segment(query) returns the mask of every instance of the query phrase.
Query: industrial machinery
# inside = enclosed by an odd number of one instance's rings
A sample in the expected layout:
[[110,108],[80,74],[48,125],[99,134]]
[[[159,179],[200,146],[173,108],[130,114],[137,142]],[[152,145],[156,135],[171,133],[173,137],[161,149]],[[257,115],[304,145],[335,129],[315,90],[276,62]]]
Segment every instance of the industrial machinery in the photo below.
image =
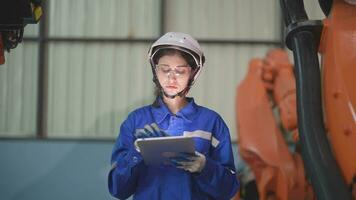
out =
[[[295,65],[294,70],[295,86],[290,83],[282,83],[274,78],[272,91],[267,84],[271,80],[268,65],[269,54],[264,60],[253,60],[250,65],[250,69],[246,78],[239,87],[237,93],[237,119],[239,134],[239,146],[242,156],[250,165],[255,175],[260,199],[266,199],[271,196],[276,199],[305,199],[312,198],[308,183],[310,181],[315,198],[324,200],[333,199],[355,199],[356,181],[356,88],[356,23],[356,0],[319,0],[320,5],[326,17],[323,21],[317,20],[309,20],[302,0],[280,0],[286,25],[286,46],[293,51]],[[277,118],[273,115],[272,108],[268,103],[274,102],[279,109],[282,129],[291,130],[286,120],[294,121],[292,105],[296,98],[297,120],[297,131],[294,130],[294,136],[301,153],[302,161],[299,156],[298,150],[294,153],[288,150],[286,142],[282,138]],[[286,80],[292,80],[290,75],[280,73],[278,69],[273,76]],[[275,66],[286,65],[282,62],[276,62]],[[321,66],[319,66],[318,51],[321,58]],[[287,103],[289,111],[282,110]],[[307,181],[303,181],[301,177],[307,177]]]
[[41,19],[42,13],[41,0],[6,0],[1,2],[0,9],[0,65],[5,63],[4,50],[10,52],[10,50],[16,48],[18,44],[22,42],[24,27],[28,24],[32,24],[36,23]]
[[313,196],[310,187],[305,178],[305,174],[302,160],[299,152],[295,151],[295,143],[298,136],[296,106],[296,90],[293,66],[289,61],[287,53],[281,49],[273,49],[267,53],[266,58],[261,59],[257,58],[251,60],[248,72],[245,78],[239,86],[237,90],[237,122],[238,126],[240,154],[252,169],[258,187],[259,199],[263,200],[268,199],[293,199],[298,200],[311,198]]

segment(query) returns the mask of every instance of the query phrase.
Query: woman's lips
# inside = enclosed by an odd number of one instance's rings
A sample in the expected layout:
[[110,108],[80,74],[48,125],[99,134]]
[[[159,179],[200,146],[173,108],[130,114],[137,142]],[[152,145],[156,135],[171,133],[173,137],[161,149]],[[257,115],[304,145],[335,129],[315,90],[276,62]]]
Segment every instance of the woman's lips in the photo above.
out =
[[171,89],[177,89],[179,87],[170,85],[168,86],[166,86],[166,88]]

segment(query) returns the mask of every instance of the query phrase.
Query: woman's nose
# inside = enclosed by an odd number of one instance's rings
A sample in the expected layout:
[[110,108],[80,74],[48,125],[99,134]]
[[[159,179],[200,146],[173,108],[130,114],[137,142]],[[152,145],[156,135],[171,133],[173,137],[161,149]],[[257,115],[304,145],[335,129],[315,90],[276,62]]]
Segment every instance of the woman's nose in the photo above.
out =
[[173,70],[169,72],[167,76],[169,80],[176,80],[177,77],[176,76],[174,71]]

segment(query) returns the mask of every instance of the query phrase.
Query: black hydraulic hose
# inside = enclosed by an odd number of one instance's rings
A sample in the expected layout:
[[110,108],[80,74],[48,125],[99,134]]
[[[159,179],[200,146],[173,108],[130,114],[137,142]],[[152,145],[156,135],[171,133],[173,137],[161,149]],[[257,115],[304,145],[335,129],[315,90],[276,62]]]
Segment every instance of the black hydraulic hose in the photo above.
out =
[[306,13],[304,5],[303,0],[280,0],[282,10],[284,19],[287,26],[292,23],[304,21],[308,19],[308,17]]
[[333,200],[338,199],[347,200],[351,199],[351,195],[343,179],[339,168],[333,156],[327,137],[323,122],[321,95],[321,82],[319,65],[316,42],[320,38],[315,38],[315,34],[309,31],[301,31],[294,34],[291,40],[291,46],[293,50],[294,57],[297,95],[298,129],[299,129],[302,154],[308,177],[310,178],[315,193],[318,200]]
[[351,199],[351,195],[342,177],[341,172],[333,156],[328,140],[325,128],[324,129],[321,95],[321,80],[317,50],[320,39],[320,34],[322,26],[320,21],[309,21],[304,8],[303,0],[280,0],[283,13],[287,28],[286,41],[286,45],[293,51],[295,67],[295,72],[297,92],[297,103],[298,125],[302,155],[306,172],[312,184],[315,193],[318,200],[333,200],[338,199],[347,200]]

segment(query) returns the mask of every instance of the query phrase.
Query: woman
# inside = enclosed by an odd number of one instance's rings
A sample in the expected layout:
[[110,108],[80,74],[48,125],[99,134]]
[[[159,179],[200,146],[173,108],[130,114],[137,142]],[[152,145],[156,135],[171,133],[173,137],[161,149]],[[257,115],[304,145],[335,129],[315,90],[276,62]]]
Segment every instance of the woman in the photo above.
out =
[[[109,190],[112,195],[120,199],[125,199],[132,195],[134,199],[177,199],[181,200],[196,199],[231,199],[238,189],[238,182],[235,175],[235,169],[230,139],[229,131],[223,120],[216,112],[195,104],[194,99],[185,97],[199,74],[205,59],[200,46],[197,41],[187,34],[170,32],[165,34],[152,45],[149,52],[149,58],[153,74],[153,80],[156,85],[157,98],[154,103],[131,112],[121,126],[119,135],[112,154],[112,169],[109,174]],[[137,138],[164,136],[177,136],[185,135],[194,137],[196,153],[192,155],[186,154],[171,159],[171,164],[158,166],[148,166],[144,164],[142,157],[135,147],[134,143]]]

